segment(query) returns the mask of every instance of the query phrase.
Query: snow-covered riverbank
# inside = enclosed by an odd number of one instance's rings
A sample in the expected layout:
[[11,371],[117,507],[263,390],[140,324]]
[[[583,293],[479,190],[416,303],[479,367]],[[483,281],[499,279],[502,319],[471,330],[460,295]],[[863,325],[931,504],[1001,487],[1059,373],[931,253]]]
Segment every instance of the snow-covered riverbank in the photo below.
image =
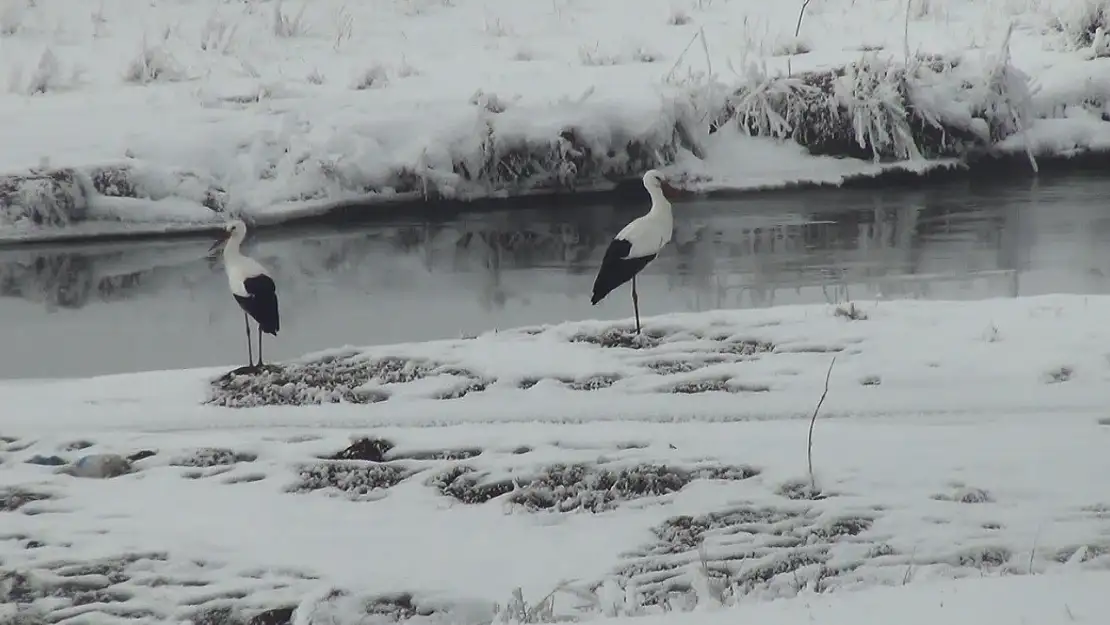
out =
[[0,7],[0,71],[6,72],[7,92],[0,95],[0,173],[0,238],[48,237],[66,229],[148,231],[205,227],[230,210],[270,223],[321,212],[343,201],[481,197],[601,189],[662,164],[690,190],[765,188],[801,183],[832,183],[897,168],[921,171],[965,161],[969,155],[1066,156],[1110,146],[1110,124],[1103,121],[1110,67],[1096,3],[944,0],[880,1],[820,0],[808,3],[798,32],[799,7],[790,3],[639,0],[522,4],[508,0],[387,0],[352,5],[339,0],[223,3],[212,0],[132,2],[109,0],[78,9],[61,0],[9,0]]
[[[818,615],[883,601],[931,602],[952,610],[953,594],[979,604],[1014,588],[1006,609],[1039,622],[1101,622],[1094,610],[1110,561],[1105,476],[1110,469],[1104,389],[1110,372],[1106,361],[1108,297],[1055,296],[976,302],[887,302],[666,316],[647,319],[643,338],[632,339],[625,324],[582,322],[490,333],[473,339],[332,350],[255,375],[225,376],[226,368],[147,373],[86,379],[0,382],[4,412],[0,436],[0,603],[32,622],[122,623],[241,622],[268,609],[275,624],[299,605],[299,624],[553,622],[554,617],[655,614],[676,625],[693,606],[729,615],[795,613],[804,603],[750,604],[798,596]],[[814,434],[812,491],[805,454],[808,421],[836,356]],[[973,621],[1004,624],[997,611]],[[517,587],[532,616],[511,598]]]

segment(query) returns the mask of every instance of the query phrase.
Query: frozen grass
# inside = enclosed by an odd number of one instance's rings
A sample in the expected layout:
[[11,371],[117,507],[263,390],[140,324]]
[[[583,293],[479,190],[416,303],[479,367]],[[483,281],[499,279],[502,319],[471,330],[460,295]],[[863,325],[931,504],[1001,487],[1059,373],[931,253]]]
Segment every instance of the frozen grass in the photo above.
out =
[[[649,318],[642,339],[631,339],[625,323],[584,322],[490,333],[470,339],[343,350],[311,355],[250,377],[212,369],[0,384],[7,411],[0,436],[0,595],[10,622],[193,623],[504,623],[633,616],[679,624],[696,607],[701,622],[803,609],[794,596],[821,615],[887,598],[906,609],[921,593],[949,619],[968,618],[955,602],[1021,590],[1006,607],[1045,623],[1102,622],[1088,602],[1088,579],[1104,586],[1110,551],[1105,452],[1107,356],[1089,346],[1108,343],[1108,297],[1055,296],[975,302],[855,302],[851,307],[805,306]],[[119,458],[128,470],[103,474],[81,469]],[[807,434],[818,398],[823,400],[809,450]],[[455,391],[476,378],[485,386],[461,395]],[[383,394],[381,401],[363,402],[360,389]],[[1052,604],[1037,594],[1045,584],[1053,588]]]
[[[340,202],[464,198],[605,189],[650,167],[665,166],[691,190],[775,187],[803,182],[837,184],[849,177],[880,175],[893,169],[917,172],[986,155],[1016,155],[1030,159],[1069,156],[1110,146],[1105,117],[1105,12],[1095,0],[1009,0],[993,3],[952,0],[870,3],[830,0],[805,6],[742,0],[726,3],[617,0],[595,7],[569,1],[525,6],[508,0],[397,0],[364,6],[339,0],[227,3],[214,0],[156,1],[136,8],[123,0],[105,0],[78,12],[61,0],[7,0],[0,11],[0,73],[8,88],[0,97],[0,114],[21,122],[3,126],[0,191],[0,237],[50,236],[84,224],[89,232],[123,222],[136,229],[197,228],[233,211],[271,222],[323,211]],[[81,194],[43,178],[60,175],[80,182]]]

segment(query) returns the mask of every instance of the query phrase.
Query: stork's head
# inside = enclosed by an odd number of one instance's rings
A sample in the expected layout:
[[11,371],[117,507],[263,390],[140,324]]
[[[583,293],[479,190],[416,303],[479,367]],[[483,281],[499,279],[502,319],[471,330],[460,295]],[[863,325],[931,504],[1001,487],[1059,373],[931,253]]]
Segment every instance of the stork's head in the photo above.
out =
[[646,172],[643,177],[643,183],[650,193],[656,190],[661,191],[665,198],[672,198],[677,190],[669,184],[666,178],[659,170],[651,169]]
[[247,233],[247,226],[245,222],[239,219],[231,219],[221,229],[217,236],[217,239],[209,250],[209,256],[217,252],[229,239],[234,238],[241,242],[245,237]]
[[224,228],[228,235],[228,237],[238,235],[240,238],[245,236],[247,231],[247,226],[245,222],[239,219],[233,219],[228,221]]

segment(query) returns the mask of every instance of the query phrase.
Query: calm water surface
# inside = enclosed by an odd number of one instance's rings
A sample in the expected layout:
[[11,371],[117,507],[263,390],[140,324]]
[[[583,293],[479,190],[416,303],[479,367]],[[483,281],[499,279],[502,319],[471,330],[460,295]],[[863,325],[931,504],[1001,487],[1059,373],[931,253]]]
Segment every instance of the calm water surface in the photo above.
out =
[[[971,299],[1062,292],[1101,293],[1110,291],[1110,180],[1087,174],[1005,182],[966,181],[915,189],[812,191],[755,195],[739,199],[691,202],[676,205],[675,242],[647,269],[639,284],[644,314],[877,298]],[[521,206],[493,212],[427,215],[417,211],[358,224],[261,232],[247,242],[247,251],[272,268],[279,286],[283,320],[282,335],[267,342],[267,357],[277,360],[328,347],[455,337],[492,329],[576,319],[630,317],[628,289],[618,290],[596,308],[588,304],[595,269],[612,234],[646,208],[641,202],[538,209]],[[219,262],[206,258],[209,239],[0,249],[0,377],[57,377],[246,362],[242,315],[229,294]]]

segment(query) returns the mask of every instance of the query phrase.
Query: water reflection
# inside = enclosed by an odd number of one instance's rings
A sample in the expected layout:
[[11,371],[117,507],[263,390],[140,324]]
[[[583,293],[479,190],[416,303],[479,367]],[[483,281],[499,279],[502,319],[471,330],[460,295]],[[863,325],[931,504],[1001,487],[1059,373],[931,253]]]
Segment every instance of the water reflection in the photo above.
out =
[[[728,307],[753,307],[866,298],[978,298],[1065,291],[1105,293],[1110,220],[1102,206],[1110,183],[1093,178],[1070,177],[1021,185],[954,184],[918,190],[804,192],[682,204],[677,208],[675,245],[649,267],[641,283],[641,304],[646,314]],[[265,232],[248,240],[247,250],[274,270],[283,308],[283,333],[268,346],[275,359],[326,347],[451,337],[490,329],[571,319],[627,317],[632,312],[626,290],[617,291],[598,307],[589,306],[588,293],[596,266],[611,236],[643,207],[597,204],[556,210],[520,208],[506,211],[450,215],[422,215],[336,227]],[[207,258],[208,240],[0,249],[0,318],[3,322],[0,377],[78,375],[239,362],[245,348],[239,311],[228,293],[219,263]]]

